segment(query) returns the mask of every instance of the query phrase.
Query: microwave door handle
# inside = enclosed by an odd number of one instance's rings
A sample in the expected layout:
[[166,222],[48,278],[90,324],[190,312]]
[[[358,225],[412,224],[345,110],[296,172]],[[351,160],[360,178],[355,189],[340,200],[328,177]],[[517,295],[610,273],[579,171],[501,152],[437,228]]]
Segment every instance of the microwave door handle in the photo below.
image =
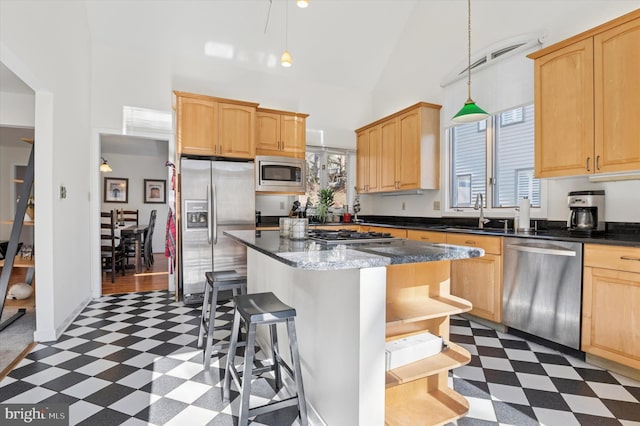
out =
[[212,214],[210,214],[210,217],[213,216],[212,220],[213,220],[212,226],[213,234],[213,244],[217,244],[217,205],[216,188],[212,183],[211,188],[211,189],[212,210]]

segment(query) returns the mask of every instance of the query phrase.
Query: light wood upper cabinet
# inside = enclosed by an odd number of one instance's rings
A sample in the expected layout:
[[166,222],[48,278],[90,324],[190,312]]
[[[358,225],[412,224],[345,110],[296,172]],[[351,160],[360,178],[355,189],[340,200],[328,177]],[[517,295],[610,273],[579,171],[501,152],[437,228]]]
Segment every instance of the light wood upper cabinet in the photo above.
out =
[[[378,166],[373,168],[379,171],[379,185],[376,190],[370,183],[367,189],[361,190],[361,185],[357,185],[359,192],[389,192],[420,189],[437,189],[439,185],[439,118],[440,106],[422,102],[417,104],[356,130],[359,147],[364,138],[365,132],[374,130],[380,133],[377,137],[380,143],[378,153]],[[373,152],[369,147],[369,159],[364,155],[365,149],[361,149],[361,155],[357,156],[357,162],[369,163],[374,160]],[[358,173],[357,182],[364,182],[368,179],[359,173],[366,173],[367,166],[363,164],[357,164]]]
[[250,107],[234,104],[220,103],[218,108],[219,112],[219,137],[220,155],[227,157],[255,158],[255,117],[256,111],[255,107]]
[[477,258],[457,260],[451,264],[451,294],[465,299],[472,303],[473,307],[470,313],[479,317],[498,323],[502,320],[502,237],[481,236],[468,234],[448,233],[447,238],[447,244],[477,247],[485,249],[485,256]]
[[177,118],[177,129],[178,151],[185,154],[206,155],[216,155],[215,149],[218,145],[218,133],[217,129],[218,113],[218,103],[214,101],[198,98],[194,98],[178,96],[176,104]]
[[639,118],[640,106],[640,17],[630,22],[617,26],[594,37],[595,127],[595,172],[616,172],[632,170],[640,170],[640,122]]
[[306,120],[307,114],[301,114],[289,112],[263,109],[257,109],[256,130],[257,135],[256,150],[256,154],[261,155],[271,155],[286,156],[300,158],[304,158],[306,150]]
[[593,29],[529,55],[534,61],[535,137],[535,177],[554,177],[640,170],[640,122],[637,118],[637,112],[640,108],[640,85],[637,78],[640,73],[640,58],[637,54],[640,49],[640,9]]
[[356,188],[359,193],[378,192],[380,183],[381,148],[380,137],[380,125],[374,127],[365,129],[357,133],[356,170]]
[[175,91],[175,106],[177,118],[177,128],[178,154],[190,154],[206,156],[219,156],[251,159],[255,157],[255,112],[258,104]]
[[586,352],[640,370],[640,334],[638,324],[640,324],[640,248],[616,246],[609,246],[585,244],[584,251],[584,266],[582,324],[582,340],[581,349]]

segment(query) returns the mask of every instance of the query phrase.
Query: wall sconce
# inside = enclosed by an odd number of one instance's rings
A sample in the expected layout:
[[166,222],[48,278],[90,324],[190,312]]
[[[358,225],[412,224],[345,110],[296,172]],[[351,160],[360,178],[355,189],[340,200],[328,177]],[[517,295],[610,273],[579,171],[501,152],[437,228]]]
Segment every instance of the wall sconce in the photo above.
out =
[[112,168],[111,167],[108,163],[104,157],[101,157],[102,162],[99,168],[100,172],[105,173],[112,172]]

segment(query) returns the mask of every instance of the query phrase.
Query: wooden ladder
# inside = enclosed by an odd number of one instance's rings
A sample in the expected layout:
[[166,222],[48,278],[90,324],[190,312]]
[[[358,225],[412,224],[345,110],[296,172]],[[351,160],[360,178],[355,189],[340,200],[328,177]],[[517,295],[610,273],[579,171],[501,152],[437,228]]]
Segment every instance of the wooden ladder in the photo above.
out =
[[[18,247],[20,235],[23,227],[23,222],[34,179],[34,153],[33,140],[27,139],[21,139],[24,141],[32,144],[29,158],[27,168],[25,172],[24,179],[16,209],[10,237],[0,278],[0,318],[3,311],[11,276]],[[26,309],[20,308],[17,313],[10,317],[0,324],[0,332],[8,326],[26,313]]]

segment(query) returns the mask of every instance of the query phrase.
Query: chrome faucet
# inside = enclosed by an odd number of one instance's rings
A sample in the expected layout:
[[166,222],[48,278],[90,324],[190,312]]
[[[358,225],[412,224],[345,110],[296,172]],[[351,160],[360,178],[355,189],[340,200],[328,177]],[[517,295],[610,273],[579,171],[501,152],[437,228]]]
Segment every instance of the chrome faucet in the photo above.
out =
[[485,218],[484,216],[483,201],[483,197],[482,193],[478,193],[476,197],[476,199],[474,207],[475,210],[480,210],[479,222],[478,223],[478,228],[482,229],[484,228],[484,224],[488,223],[490,220]]

